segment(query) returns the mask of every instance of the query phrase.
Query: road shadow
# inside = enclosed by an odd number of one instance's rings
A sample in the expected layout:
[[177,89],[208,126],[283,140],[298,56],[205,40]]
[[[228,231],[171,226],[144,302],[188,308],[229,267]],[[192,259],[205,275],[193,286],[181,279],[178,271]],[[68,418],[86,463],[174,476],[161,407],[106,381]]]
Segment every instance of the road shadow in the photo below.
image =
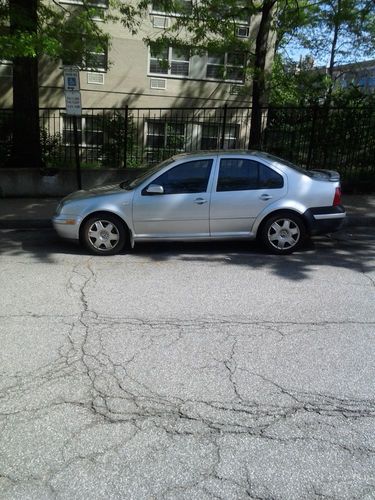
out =
[[375,237],[368,237],[367,233],[354,235],[346,232],[338,235],[328,235],[312,238],[298,251],[290,255],[279,256],[268,253],[257,242],[222,242],[196,243],[145,243],[137,246],[135,250],[138,257],[157,262],[163,262],[171,260],[190,262],[206,262],[210,264],[219,263],[230,266],[240,266],[254,269],[266,269],[283,278],[295,281],[309,279],[311,273],[318,265],[339,269],[350,269],[362,273],[368,273],[375,270]]
[[[208,242],[164,242],[138,243],[134,250],[112,257],[91,257],[95,259],[115,259],[128,265],[136,265],[140,262],[151,263],[183,262],[202,263],[241,267],[253,269],[264,269],[288,280],[299,281],[308,279],[316,266],[325,266],[338,269],[338,278],[340,269],[349,269],[362,273],[369,273],[375,270],[375,231],[368,228],[364,228],[353,233],[346,231],[340,233],[313,238],[299,251],[287,256],[272,255],[264,251],[262,247],[255,242],[236,241]],[[60,239],[54,231],[44,229],[42,230],[9,230],[1,231],[0,254],[10,256],[31,255],[35,260],[45,263],[57,263],[59,256],[75,256],[87,259],[88,254],[85,249],[76,244]]]

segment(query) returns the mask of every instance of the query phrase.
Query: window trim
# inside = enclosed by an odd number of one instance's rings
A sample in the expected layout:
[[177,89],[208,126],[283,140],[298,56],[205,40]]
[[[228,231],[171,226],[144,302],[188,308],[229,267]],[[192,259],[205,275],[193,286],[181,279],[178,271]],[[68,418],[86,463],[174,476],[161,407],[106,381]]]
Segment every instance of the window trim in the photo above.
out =
[[[186,137],[186,122],[174,123],[165,119],[150,118],[145,121],[146,128],[145,133],[145,147],[147,151],[156,151],[164,149],[168,149],[175,150],[175,154],[184,151],[184,146],[181,148],[172,147],[168,145],[168,138],[182,137],[185,145]],[[149,134],[149,126],[151,122],[163,125],[163,134]],[[162,147],[154,147],[147,144],[149,136],[156,137],[163,137],[163,143]],[[173,126],[175,125],[179,125],[183,126],[183,134],[168,134],[168,126]]]
[[[109,7],[109,1],[107,0],[101,0],[101,2],[99,3],[95,3],[95,1],[89,2],[88,6],[89,5],[91,7],[95,7],[104,9],[108,9]],[[59,3],[63,4],[78,5],[83,5],[83,1],[81,0],[59,0]]]
[[[223,131],[221,122],[203,122],[199,124],[201,128],[200,137],[200,144],[201,150],[212,150],[219,149],[222,138]],[[237,144],[236,144],[239,139],[240,124],[236,123],[227,123],[225,127],[224,134],[224,143],[227,147],[224,149],[236,149]],[[203,146],[202,142],[208,139],[212,139],[216,140],[216,145],[213,149],[204,147]],[[217,134],[208,136],[204,134],[204,127],[216,127]],[[232,148],[228,147],[230,142],[231,141],[235,141],[235,146]]]
[[[78,142],[78,146],[82,148],[90,148],[95,149],[103,145],[97,141],[93,144],[88,143],[86,140],[87,136],[87,132],[97,133],[101,133],[103,137],[103,143],[104,145],[104,129],[101,130],[87,127],[87,119],[94,118],[96,115],[83,114],[79,117],[80,121],[80,124],[78,119],[77,128],[78,135],[81,134],[81,141]],[[72,116],[62,113],[61,116],[62,121],[61,134],[63,139],[62,143],[64,147],[70,147],[74,146],[74,139],[72,143],[64,140],[64,135],[66,132],[74,134],[73,133],[73,121],[68,121],[72,128],[67,128],[66,126],[67,122],[66,119],[68,118],[72,119]]]
[[[181,17],[187,14],[183,14],[175,12],[170,12],[154,9],[153,4],[153,2],[151,2],[150,10],[150,14],[153,15],[162,15],[168,17]],[[193,9],[193,2],[192,0],[189,2],[191,5],[191,9]]]
[[[5,59],[0,59],[0,78],[12,78],[13,76],[13,62],[9,60]],[[1,67],[3,70],[5,71],[1,71]],[[6,72],[8,69],[8,73]]]
[[168,59],[165,61],[168,63],[168,67],[166,69],[167,73],[158,73],[152,72],[150,67],[151,63],[151,60],[159,61],[159,58],[151,57],[151,47],[148,48],[148,71],[147,76],[163,78],[190,79],[194,79],[190,77],[191,62],[191,58],[189,55],[189,59],[181,62],[188,63],[188,75],[182,75],[171,73],[172,62],[177,62],[179,61],[173,58],[173,51],[174,47],[170,46],[167,48],[168,52]]
[[[224,63],[222,64],[209,63],[209,53],[207,53],[205,77],[204,79],[207,81],[213,81],[225,83],[229,83],[244,84],[245,82],[245,74],[241,80],[228,78],[226,76],[227,68],[236,68],[241,69],[245,73],[245,59],[241,67],[238,65],[228,64],[228,57],[234,53],[231,53],[226,52],[222,55],[224,55]],[[207,74],[208,65],[213,66],[219,66],[223,67],[224,71],[224,77],[222,78],[208,77]]]
[[[104,56],[105,62],[105,66],[94,66],[90,65],[90,66],[86,64],[86,60],[85,54],[81,54],[80,61],[75,63],[71,64],[62,60],[62,65],[73,65],[78,67],[79,71],[83,71],[101,73],[108,73],[108,44],[103,52],[99,52],[87,51],[87,55],[97,55]],[[85,43],[85,40],[82,41]]]

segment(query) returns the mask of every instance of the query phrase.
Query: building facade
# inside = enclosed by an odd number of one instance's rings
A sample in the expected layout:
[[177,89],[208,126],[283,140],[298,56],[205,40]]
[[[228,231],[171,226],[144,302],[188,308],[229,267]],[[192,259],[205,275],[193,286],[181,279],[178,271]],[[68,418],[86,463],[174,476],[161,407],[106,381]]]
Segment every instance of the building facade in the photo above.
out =
[[[193,55],[172,47],[167,48],[159,53],[153,52],[143,41],[144,37],[156,36],[166,30],[173,21],[174,17],[163,12],[160,2],[156,1],[150,4],[139,31],[136,35],[132,35],[119,23],[106,24],[105,29],[110,33],[111,41],[107,53],[94,53],[80,64],[82,70],[80,74],[83,106],[88,108],[97,107],[122,107],[126,105],[134,107],[210,107],[223,105],[224,103],[236,105],[249,105],[251,88],[248,92],[241,92],[245,83],[244,58],[236,53]],[[59,107],[64,105],[62,66],[41,59],[39,75],[41,107]],[[11,106],[11,64],[7,61],[0,61],[0,88],[2,92],[1,107]],[[237,36],[243,39],[254,38],[257,28],[257,19],[243,19],[238,21]],[[64,9],[75,8],[81,4],[80,0],[59,0]],[[104,13],[108,8],[108,0],[92,0],[92,4]],[[273,44],[271,39],[268,64],[272,64]],[[188,10],[192,0],[181,0]],[[99,25],[102,17],[98,15],[96,21]],[[161,58],[167,63],[161,64]]]
[[[110,34],[110,43],[107,51],[87,53],[84,59],[79,62],[83,113],[78,122],[78,130],[81,154],[87,162],[101,162],[110,150],[112,157],[109,163],[119,165],[123,162],[123,152],[116,152],[113,159],[113,144],[119,142],[119,137],[126,136],[122,151],[127,148],[126,156],[138,164],[140,159],[156,161],[179,151],[222,147],[233,148],[245,145],[250,117],[247,110],[243,116],[218,113],[225,105],[229,107],[249,107],[251,100],[251,83],[246,75],[244,57],[237,53],[214,54],[208,53],[197,55],[170,46],[156,53],[144,42],[145,38],[156,37],[164,32],[173,22],[175,16],[163,12],[160,1],[155,0],[149,7],[137,34],[133,35],[119,23],[106,23],[104,28]],[[39,67],[40,107],[47,109],[42,111],[42,127],[47,137],[58,137],[64,148],[64,161],[73,158],[73,126],[71,118],[64,111],[65,103],[63,73],[64,62],[57,64],[41,57]],[[12,105],[12,64],[3,60],[0,66],[0,107],[9,109]],[[236,28],[236,37],[246,40],[255,40],[259,19],[239,19]],[[98,13],[95,20],[99,25],[108,8],[108,0],[91,0]],[[63,9],[75,9],[82,5],[81,0],[59,0]],[[274,41],[270,34],[267,62],[268,66],[272,65]],[[187,110],[178,114],[170,115],[170,109]],[[188,11],[192,0],[181,0]],[[129,108],[134,111],[125,117],[123,110]],[[113,114],[120,109],[120,115]]]

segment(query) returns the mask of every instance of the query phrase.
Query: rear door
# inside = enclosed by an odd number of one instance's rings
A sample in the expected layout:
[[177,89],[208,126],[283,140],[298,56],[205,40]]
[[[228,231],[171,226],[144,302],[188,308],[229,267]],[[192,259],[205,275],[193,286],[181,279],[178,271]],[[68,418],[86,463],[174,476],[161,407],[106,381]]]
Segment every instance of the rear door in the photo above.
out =
[[258,215],[270,204],[285,196],[287,189],[287,180],[284,174],[276,168],[266,165],[258,160],[247,157],[225,156],[220,159],[211,197],[210,222],[210,232],[213,237],[245,236],[250,234],[254,222]]

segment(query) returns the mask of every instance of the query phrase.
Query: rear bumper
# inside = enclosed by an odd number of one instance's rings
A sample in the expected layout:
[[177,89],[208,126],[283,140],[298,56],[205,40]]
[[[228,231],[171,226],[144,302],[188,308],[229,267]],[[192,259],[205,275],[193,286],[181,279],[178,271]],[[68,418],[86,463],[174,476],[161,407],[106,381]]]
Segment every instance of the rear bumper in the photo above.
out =
[[340,205],[336,206],[326,207],[318,207],[309,209],[303,214],[307,223],[308,230],[311,235],[316,235],[338,231],[345,225],[346,219],[346,213],[344,207]]

